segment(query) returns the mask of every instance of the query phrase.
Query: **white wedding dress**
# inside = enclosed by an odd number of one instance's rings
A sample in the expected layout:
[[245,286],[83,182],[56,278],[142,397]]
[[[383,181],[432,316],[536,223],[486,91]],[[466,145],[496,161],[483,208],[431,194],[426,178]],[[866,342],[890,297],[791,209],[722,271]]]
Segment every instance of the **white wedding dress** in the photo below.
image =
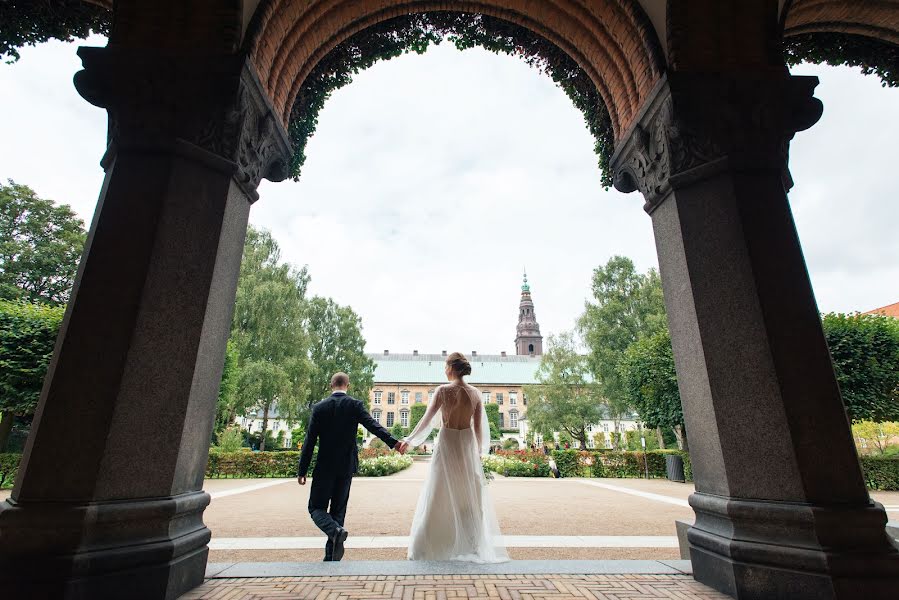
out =
[[480,392],[466,383],[453,383],[438,387],[426,413],[414,430],[405,440],[413,447],[422,445],[435,426],[439,428],[430,467],[412,524],[408,554],[409,560],[452,560],[484,563],[508,561],[483,469],[480,456],[488,450],[490,442],[490,429]]

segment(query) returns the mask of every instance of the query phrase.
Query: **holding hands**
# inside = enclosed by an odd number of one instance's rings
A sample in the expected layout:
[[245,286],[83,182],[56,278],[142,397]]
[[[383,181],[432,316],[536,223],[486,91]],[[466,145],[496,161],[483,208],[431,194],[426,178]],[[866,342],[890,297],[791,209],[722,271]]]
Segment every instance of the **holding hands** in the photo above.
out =
[[394,447],[394,449],[402,455],[408,450],[409,445],[407,442],[403,441],[399,441]]

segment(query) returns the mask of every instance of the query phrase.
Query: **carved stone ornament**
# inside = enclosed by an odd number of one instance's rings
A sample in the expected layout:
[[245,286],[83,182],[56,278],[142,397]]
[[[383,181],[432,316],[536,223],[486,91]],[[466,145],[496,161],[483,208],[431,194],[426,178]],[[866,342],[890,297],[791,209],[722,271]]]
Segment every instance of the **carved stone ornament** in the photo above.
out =
[[291,151],[286,131],[274,113],[249,63],[239,55],[204,57],[167,56],[156,53],[128,51],[111,48],[80,48],[79,53],[85,69],[75,74],[75,87],[86,100],[108,111],[109,123],[107,159],[121,148],[138,149],[171,148],[177,140],[181,148],[193,147],[200,153],[210,153],[231,163],[235,171],[235,179],[253,200],[257,199],[256,189],[262,178],[278,182],[286,178]]
[[639,190],[646,200],[645,209],[650,213],[674,188],[716,173],[723,169],[779,169],[787,186],[791,186],[787,165],[789,141],[796,132],[810,127],[819,119],[823,109],[821,102],[812,96],[818,78],[782,75],[757,77],[737,77],[721,75],[675,74],[667,75],[647,102],[637,122],[617,149],[612,159],[614,188],[626,193]]

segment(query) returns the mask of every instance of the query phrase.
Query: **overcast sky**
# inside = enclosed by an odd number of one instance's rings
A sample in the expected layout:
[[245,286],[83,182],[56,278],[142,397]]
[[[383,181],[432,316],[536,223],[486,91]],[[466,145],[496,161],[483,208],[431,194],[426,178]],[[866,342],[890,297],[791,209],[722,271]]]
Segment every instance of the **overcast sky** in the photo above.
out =
[[[321,114],[318,130],[308,145],[301,182],[263,183],[250,217],[251,224],[270,229],[290,262],[309,265],[312,292],[352,306],[362,317],[369,352],[513,351],[522,269],[526,266],[543,336],[573,327],[588,294],[592,269],[617,254],[631,257],[641,270],[657,266],[650,219],[643,211],[641,197],[602,190],[592,141],[577,110],[552,82],[519,60],[476,49],[460,52],[445,43],[422,56],[406,56],[376,65],[332,97]],[[896,141],[899,137],[899,90],[882,88],[877,77],[864,77],[856,69],[804,66],[793,71],[821,77],[816,95],[824,101],[825,115],[813,129],[798,134],[791,147],[791,170],[796,183],[790,199],[821,311],[862,311],[899,301],[899,204],[896,200]],[[99,164],[106,143],[106,115],[79,97],[70,80],[80,66],[75,45],[53,42],[22,50],[19,63],[0,66],[0,177],[31,186],[43,197],[69,204],[89,224],[103,177]],[[104,45],[98,37],[82,45]]]

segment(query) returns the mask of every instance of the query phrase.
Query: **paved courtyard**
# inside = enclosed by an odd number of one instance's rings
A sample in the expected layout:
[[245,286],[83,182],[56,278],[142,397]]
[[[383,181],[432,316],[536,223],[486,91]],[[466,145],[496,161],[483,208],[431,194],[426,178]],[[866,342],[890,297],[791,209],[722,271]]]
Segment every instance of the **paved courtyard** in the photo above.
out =
[[[692,520],[693,514],[686,501],[694,486],[662,480],[617,479],[547,479],[498,477],[489,485],[511,558],[521,560],[581,559],[586,560],[628,559],[678,559],[675,519]],[[324,538],[311,522],[306,508],[310,486],[299,487],[295,480],[207,480],[204,487],[214,496],[204,518],[213,533],[210,562],[274,562],[321,561]],[[344,560],[405,560],[407,536],[428,465],[417,461],[411,468],[388,477],[354,479],[346,526],[350,534]],[[899,492],[873,493],[874,497],[892,510],[899,511]]]

